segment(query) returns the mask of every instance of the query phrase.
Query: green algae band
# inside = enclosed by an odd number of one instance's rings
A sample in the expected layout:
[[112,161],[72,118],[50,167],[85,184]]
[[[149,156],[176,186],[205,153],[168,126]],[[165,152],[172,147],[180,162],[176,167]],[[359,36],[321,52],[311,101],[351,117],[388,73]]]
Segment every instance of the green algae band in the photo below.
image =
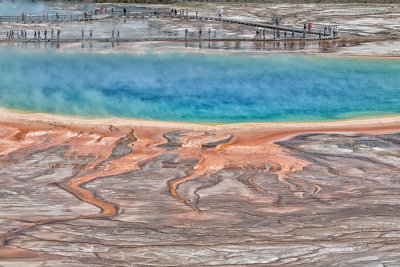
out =
[[342,119],[394,114],[400,114],[400,59],[372,59],[336,57],[276,55],[250,55],[175,53],[122,54],[118,53],[107,54],[93,53],[60,53],[49,51],[40,52],[32,51],[0,50],[0,107],[29,111],[93,117],[117,117],[156,120],[221,123],[238,122],[289,121],[313,121]]

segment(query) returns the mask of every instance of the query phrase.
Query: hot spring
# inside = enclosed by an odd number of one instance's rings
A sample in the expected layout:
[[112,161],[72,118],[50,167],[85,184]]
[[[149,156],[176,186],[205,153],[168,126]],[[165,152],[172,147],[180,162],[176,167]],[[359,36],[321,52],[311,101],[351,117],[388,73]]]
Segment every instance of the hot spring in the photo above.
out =
[[291,121],[315,121],[344,119],[384,115],[400,114],[400,60],[394,59],[356,58],[290,55],[284,54],[267,55],[196,53],[157,53],[137,54],[82,52],[30,51],[6,50],[2,48],[0,52],[0,107],[28,111],[91,117],[115,117],[153,120],[214,123]]

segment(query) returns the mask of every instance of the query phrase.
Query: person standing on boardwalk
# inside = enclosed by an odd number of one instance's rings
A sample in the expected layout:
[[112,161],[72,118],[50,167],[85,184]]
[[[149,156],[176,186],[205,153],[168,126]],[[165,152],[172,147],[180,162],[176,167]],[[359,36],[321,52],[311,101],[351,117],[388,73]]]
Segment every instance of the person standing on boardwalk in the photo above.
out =
[[40,30],[38,30],[38,39],[42,38],[40,36]]
[[291,37],[294,38],[295,34],[295,30],[293,28],[291,32]]
[[187,39],[188,35],[188,29],[185,29],[185,39]]
[[47,39],[47,29],[45,29],[44,32],[44,38]]
[[303,40],[306,36],[306,31],[304,29],[303,34]]
[[93,37],[93,32],[91,28],[89,34],[89,39],[92,39]]
[[209,27],[208,31],[209,39],[211,39],[211,29]]
[[198,17],[199,11],[197,10],[195,12],[196,16],[196,20]]
[[81,33],[82,39],[84,39],[84,30],[82,28]]
[[218,12],[218,16],[221,21],[222,14],[222,11],[220,9]]
[[303,30],[306,31],[306,26],[307,28],[306,24],[307,23],[304,23]]
[[123,9],[124,15],[125,17],[127,13],[127,9],[125,8]]
[[327,32],[327,26],[325,24],[324,31],[324,36],[326,36]]
[[321,39],[322,33],[320,29],[319,34],[319,39]]
[[60,37],[61,32],[59,28],[57,31],[57,38],[59,41]]
[[312,24],[310,22],[308,25],[308,30],[310,34],[311,32]]
[[201,39],[202,31],[201,27],[199,30],[199,39]]
[[117,31],[117,39],[119,39],[120,35],[120,31],[118,29]]
[[277,27],[279,24],[279,18],[276,18],[275,23]]
[[114,30],[114,28],[111,32],[111,38],[114,39],[114,32],[115,34]]
[[51,29],[51,39],[54,39],[54,31],[55,30]]
[[34,31],[34,39],[36,39],[37,35],[37,31],[35,29]]

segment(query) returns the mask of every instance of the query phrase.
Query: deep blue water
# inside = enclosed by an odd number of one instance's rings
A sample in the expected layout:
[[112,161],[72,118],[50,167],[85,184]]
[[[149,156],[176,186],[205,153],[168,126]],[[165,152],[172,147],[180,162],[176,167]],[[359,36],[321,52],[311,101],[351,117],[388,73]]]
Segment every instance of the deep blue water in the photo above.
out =
[[52,51],[7,51],[3,49],[0,52],[0,106],[20,110],[83,116],[104,117],[117,117],[173,121],[212,122],[298,121],[330,120],[391,114],[400,114],[400,60],[392,59],[372,59],[287,55],[282,54],[268,55],[197,54],[193,53],[134,54],[66,53],[59,53]]

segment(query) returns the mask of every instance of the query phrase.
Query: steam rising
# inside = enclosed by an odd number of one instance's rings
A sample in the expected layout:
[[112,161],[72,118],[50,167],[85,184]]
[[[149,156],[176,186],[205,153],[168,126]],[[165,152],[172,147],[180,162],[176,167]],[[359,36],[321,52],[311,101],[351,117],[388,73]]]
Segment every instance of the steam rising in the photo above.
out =
[[48,12],[49,10],[48,6],[45,3],[36,1],[28,0],[0,0],[0,15],[21,15],[23,11],[24,12],[28,14],[32,14],[39,15],[43,13],[43,11]]
[[147,54],[143,55],[37,52],[0,51],[0,106],[9,108],[42,112],[101,117],[113,116],[146,119],[184,121],[213,122],[330,120],[349,117],[388,113],[400,113],[400,60],[353,59],[272,55],[255,57],[243,55],[165,54]]

